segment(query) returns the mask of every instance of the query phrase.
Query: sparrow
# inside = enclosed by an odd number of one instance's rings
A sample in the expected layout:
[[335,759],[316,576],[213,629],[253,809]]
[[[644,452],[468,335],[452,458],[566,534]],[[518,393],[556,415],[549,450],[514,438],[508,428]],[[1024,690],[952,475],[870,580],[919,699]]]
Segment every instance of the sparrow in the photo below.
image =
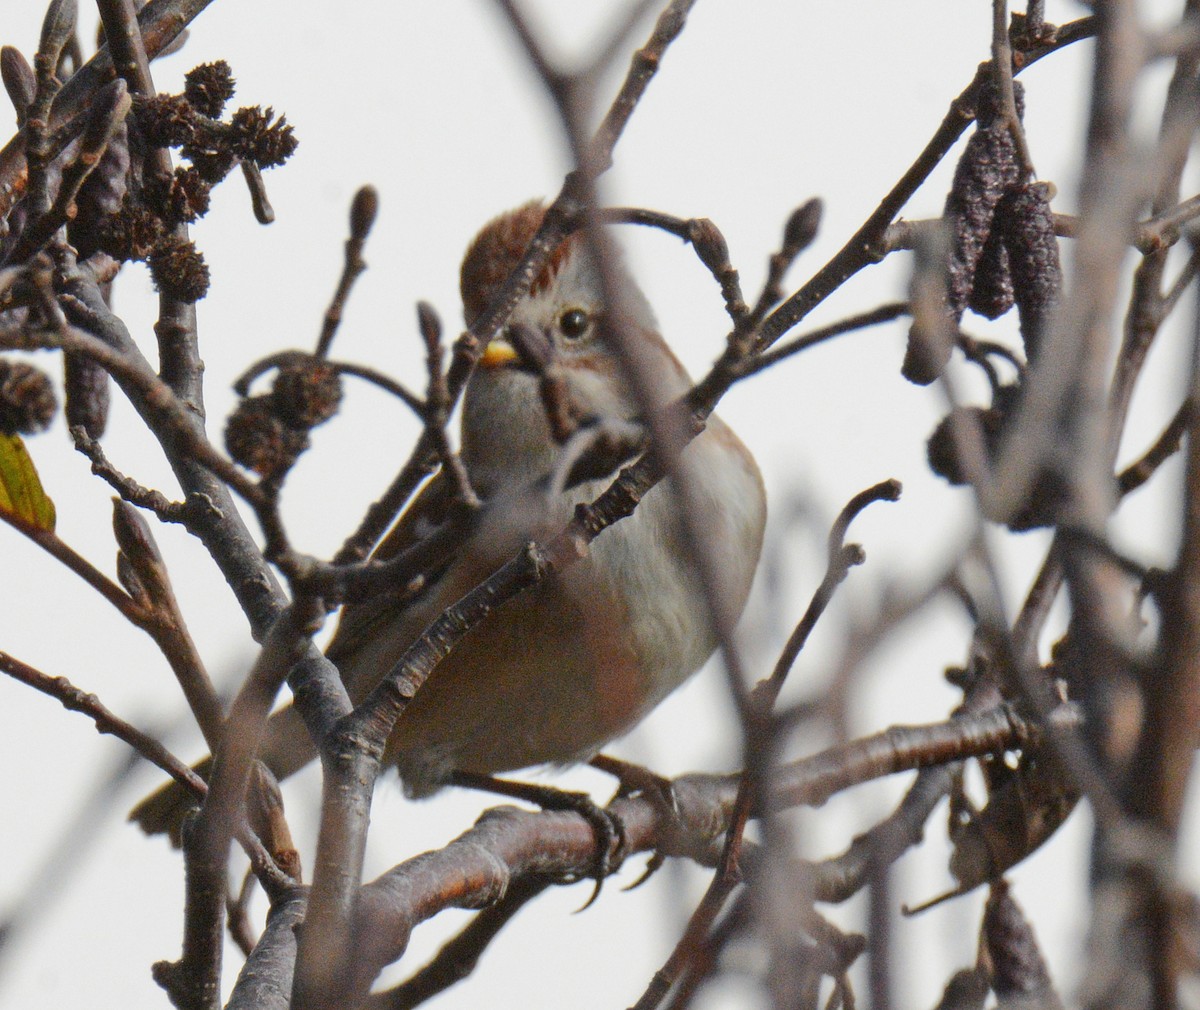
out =
[[[708,607],[668,479],[649,490],[632,515],[601,532],[586,555],[500,607],[470,631],[433,671],[399,718],[384,751],[411,797],[434,793],[457,771],[481,775],[584,761],[628,731],[702,666],[716,648]],[[535,372],[503,334],[487,346],[463,393],[459,453],[472,486],[484,505],[471,535],[415,600],[389,593],[346,606],[327,651],[356,703],[367,695],[432,621],[531,541],[541,541],[563,530],[578,503],[594,501],[612,481],[612,474],[565,487],[559,471],[564,447],[554,436]],[[640,424],[646,406],[635,401],[616,353],[604,343],[601,323],[606,310],[599,270],[581,233],[564,239],[511,315],[507,332],[538,333],[561,376],[575,417]],[[717,565],[731,610],[741,614],[761,552],[766,513],[764,485],[752,455],[728,426],[715,414],[680,455],[691,476],[689,501],[720,552]],[[460,286],[467,325],[481,314],[520,259],[543,219],[544,205],[533,201],[488,222],[469,247],[461,267]],[[692,381],[661,335],[652,308],[623,263],[616,263],[617,280],[624,288],[624,319],[652,375],[657,410],[687,391]],[[441,471],[428,482],[375,552],[381,560],[400,553],[439,525],[454,501],[454,482]],[[316,754],[294,710],[274,715],[263,759],[278,776],[289,774]],[[170,827],[168,794],[184,791],[170,784],[131,814],[149,832]]]

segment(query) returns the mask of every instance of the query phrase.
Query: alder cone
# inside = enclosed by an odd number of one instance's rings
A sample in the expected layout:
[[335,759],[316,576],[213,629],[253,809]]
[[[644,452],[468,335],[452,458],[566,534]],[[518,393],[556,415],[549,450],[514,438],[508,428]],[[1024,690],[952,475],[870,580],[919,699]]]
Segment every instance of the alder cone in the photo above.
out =
[[57,410],[57,402],[50,379],[46,374],[36,367],[20,361],[0,360],[0,432],[7,435],[18,434],[34,434],[44,430],[49,426]]
[[273,397],[267,394],[244,399],[230,416],[225,431],[225,444],[230,456],[238,463],[268,479],[282,476],[308,446],[307,432],[290,427],[278,415]]
[[279,371],[271,392],[276,413],[284,422],[297,429],[308,429],[323,423],[336,415],[343,395],[341,379],[335,369],[326,362],[313,358],[283,366]]

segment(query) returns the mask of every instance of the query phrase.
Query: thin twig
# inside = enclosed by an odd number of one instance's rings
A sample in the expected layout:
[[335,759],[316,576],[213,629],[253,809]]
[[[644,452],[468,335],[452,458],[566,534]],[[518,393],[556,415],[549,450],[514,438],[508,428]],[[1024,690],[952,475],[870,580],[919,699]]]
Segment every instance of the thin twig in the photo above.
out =
[[1154,443],[1141,457],[1121,471],[1118,476],[1118,491],[1123,497],[1145,484],[1153,475],[1159,467],[1178,451],[1191,419],[1192,410],[1191,401],[1187,400],[1180,407],[1167,426]]
[[95,723],[98,733],[116,736],[148,761],[165,772],[201,801],[207,793],[207,785],[199,776],[155,739],[140,731],[111,712],[96,696],[77,687],[64,677],[52,677],[24,663],[7,653],[0,650],[0,671],[17,680],[57,700],[67,709],[87,715]]
[[99,441],[90,437],[81,426],[73,426],[70,430],[76,449],[90,460],[92,473],[100,477],[113,488],[122,499],[154,513],[163,522],[187,524],[188,520],[187,514],[192,506],[190,502],[173,502],[157,490],[145,487],[115,468],[108,459]]
[[354,376],[372,384],[394,396],[402,402],[419,417],[424,417],[426,410],[425,401],[389,376],[373,368],[349,362],[329,361],[328,365],[338,373]]
[[238,894],[234,896],[231,891],[227,900],[227,920],[229,934],[246,958],[250,956],[259,938],[253,929],[249,915],[249,906],[255,892],[255,884],[257,879],[251,871],[246,872]]
[[275,212],[270,202],[259,166],[251,160],[242,159],[240,163],[240,168],[250,196],[252,209],[256,220],[261,224],[265,225],[273,223],[275,219]]
[[6,509],[0,509],[0,519],[25,536],[85,581],[135,626],[143,627],[147,616],[141,606],[128,595],[125,591],[67,544],[53,531],[38,527]]
[[441,338],[441,322],[432,306],[422,301],[418,306],[419,328],[426,347],[426,361],[428,380],[422,414],[428,438],[434,446],[443,472],[449,476],[458,499],[469,509],[479,509],[481,502],[472,485],[461,457],[452,448],[447,431],[452,400],[444,367],[445,348]]
[[1008,0],[993,0],[992,69],[1004,119],[1011,134],[1022,169],[1023,178],[1037,178],[1024,129],[1016,108],[1013,80],[1013,57],[1009,34]]
[[848,575],[851,567],[862,563],[865,557],[860,546],[845,544],[845,537],[851,522],[870,504],[882,501],[894,502],[900,500],[901,483],[893,478],[872,486],[857,494],[844,506],[834,523],[829,534],[827,567],[823,580],[814,594],[803,616],[786,643],[769,678],[755,690],[762,693],[758,702],[766,710],[772,708],[790,671],[813,629],[831,600],[836,589]]
[[692,246],[701,261],[709,271],[721,289],[727,312],[735,325],[742,325],[749,311],[742,294],[738,272],[730,263],[727,245],[723,236],[714,223],[706,218],[681,218],[661,212],[641,208],[617,207],[597,210],[597,221],[607,224],[632,224],[655,228],[673,235]]
[[1194,252],[1178,276],[1168,289],[1163,298],[1161,310],[1164,318],[1170,315],[1174,310],[1183,294],[1185,293],[1200,271],[1200,252]]
[[155,980],[171,994],[174,1002],[191,1007],[219,1006],[219,984],[230,843],[242,821],[241,812],[255,756],[260,749],[267,716],[285,676],[303,652],[310,623],[305,607],[290,605],[273,627],[254,666],[230,708],[226,729],[214,760],[208,793],[197,819],[183,841],[187,864],[184,933],[181,959],[175,963],[160,962],[155,965]]
[[852,316],[840,321],[796,337],[769,350],[749,357],[737,368],[738,380],[758,373],[787,358],[840,335],[882,324],[909,314],[912,310],[907,302],[886,303],[873,310]]
[[[853,275],[875,260],[874,250],[899,212],[946,154],[973,119],[973,111],[979,86],[976,80],[953,100],[941,125],[921,153],[866,221],[830,260],[765,319],[758,338],[758,348],[767,348],[793,327]],[[1063,47],[1097,34],[1097,19],[1088,17],[1062,26],[1054,39],[1021,52],[1021,70]]]
[[124,84],[118,81],[102,90],[84,128],[79,150],[73,160],[62,169],[58,190],[51,205],[28,222],[5,259],[8,264],[22,264],[44,246],[56,232],[66,224],[79,191],[103,157],[113,133],[123,122],[131,106]]
[[766,316],[784,297],[782,283],[785,275],[796,259],[816,238],[823,213],[823,203],[815,198],[798,207],[789,218],[784,230],[783,241],[779,250],[769,258],[767,276],[755,305],[743,321],[743,328],[746,334],[752,334],[758,330]]
[[358,190],[352,202],[350,217],[350,235],[345,244],[343,268],[335,294],[326,312],[315,352],[318,357],[326,357],[339,325],[345,306],[354,283],[367,266],[362,257],[362,252],[376,215],[378,206],[378,195],[374,187],[364,186]]
[[840,513],[830,532],[827,570],[804,615],[785,646],[770,677],[756,687],[752,697],[756,721],[749,726],[743,772],[731,814],[724,847],[717,870],[668,960],[656,973],[646,992],[635,1006],[635,1010],[648,1010],[658,1005],[672,985],[689,970],[692,960],[701,949],[729,895],[741,878],[739,864],[743,833],[753,810],[761,804],[766,790],[772,740],[770,714],[788,673],[813,628],[852,566],[863,561],[862,549],[853,550],[843,543],[850,522],[872,501],[898,499],[899,483],[893,480],[881,483],[855,496]]
[[140,625],[156,643],[172,669],[208,746],[215,749],[220,741],[224,725],[224,709],[189,630],[173,589],[166,563],[142,514],[132,505],[118,498],[113,500],[113,527],[118,546],[117,565],[118,576],[145,615]]
[[127,392],[133,392],[149,414],[156,428],[162,427],[197,461],[230,485],[253,506],[263,502],[263,494],[256,482],[250,479],[208,442],[202,430],[197,428],[187,407],[149,368],[146,361],[114,348],[93,334],[103,331],[109,323],[118,324],[127,339],[128,333],[114,316],[101,317],[92,303],[65,294],[61,301],[68,314],[75,319],[77,326],[64,326],[57,331],[41,331],[22,335],[19,346],[61,349],[84,355],[102,365]]

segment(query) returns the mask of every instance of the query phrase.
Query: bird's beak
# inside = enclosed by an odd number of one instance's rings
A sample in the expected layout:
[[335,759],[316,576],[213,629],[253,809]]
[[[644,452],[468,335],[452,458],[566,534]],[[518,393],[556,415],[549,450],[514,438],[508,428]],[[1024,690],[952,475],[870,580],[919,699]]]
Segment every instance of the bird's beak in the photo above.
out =
[[489,343],[480,359],[479,363],[483,368],[492,369],[512,365],[518,362],[519,357],[516,351],[510,343],[501,337],[497,337]]

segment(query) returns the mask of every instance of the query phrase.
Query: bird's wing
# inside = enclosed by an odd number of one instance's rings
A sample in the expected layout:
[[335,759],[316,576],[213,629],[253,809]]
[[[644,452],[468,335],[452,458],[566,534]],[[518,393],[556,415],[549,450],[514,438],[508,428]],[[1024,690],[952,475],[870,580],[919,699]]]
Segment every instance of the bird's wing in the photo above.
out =
[[[396,600],[400,593],[398,589],[346,607],[327,653],[347,678],[352,695],[362,694],[386,671],[350,661],[356,652],[380,632],[381,627],[406,618],[407,609],[397,613]],[[451,482],[439,471],[428,481],[372,555],[382,561],[401,554],[442,523],[455,499]],[[291,774],[315,757],[315,748],[293,705],[289,705],[271,716],[261,756],[279,779]],[[179,846],[184,815],[197,804],[193,796],[176,782],[169,782],[143,801],[129,814],[148,834],[169,833],[175,845]],[[427,582],[430,586],[436,583],[461,549],[448,555]],[[196,768],[206,779],[212,759],[206,759]],[[425,594],[419,595],[404,606],[413,608]]]
[[[455,499],[455,488],[443,471],[439,470],[425,485],[372,554],[374,560],[388,560],[402,554],[440,526],[448,517]],[[377,633],[381,625],[394,623],[398,617],[398,599],[403,593],[402,587],[379,594],[357,603],[347,604],[342,613],[335,633],[326,651],[327,656],[339,666]],[[462,550],[461,541],[458,547],[439,560],[437,568],[430,573],[422,593],[400,606],[411,607],[441,576]]]

